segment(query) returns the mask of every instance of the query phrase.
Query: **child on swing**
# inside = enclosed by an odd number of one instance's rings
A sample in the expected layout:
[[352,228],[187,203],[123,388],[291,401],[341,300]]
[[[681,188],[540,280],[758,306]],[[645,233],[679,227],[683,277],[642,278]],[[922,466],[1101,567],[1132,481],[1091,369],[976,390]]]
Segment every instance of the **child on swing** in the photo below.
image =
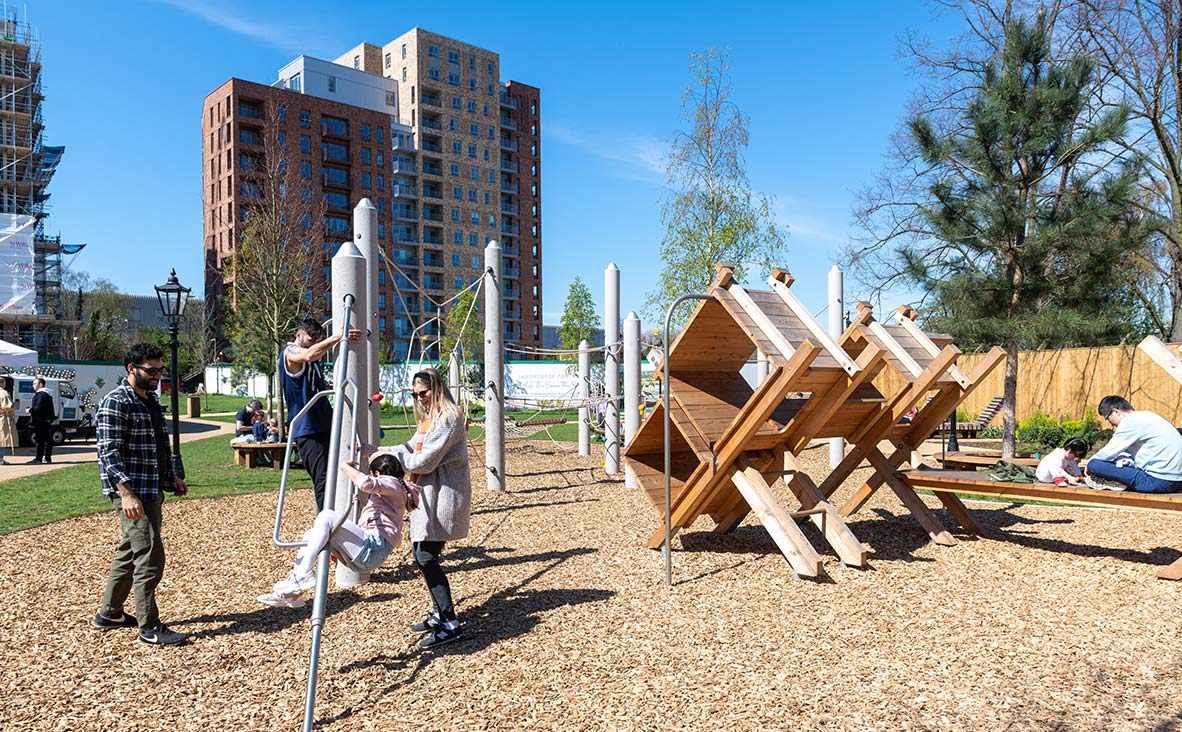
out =
[[352,463],[342,464],[342,471],[366,498],[357,524],[347,518],[334,533],[333,527],[342,516],[338,510],[326,509],[318,514],[311,527],[304,535],[305,546],[300,548],[293,568],[284,580],[275,583],[270,593],[259,596],[258,601],[267,606],[296,608],[304,605],[303,594],[315,585],[315,561],[319,552],[327,546],[341,562],[360,573],[367,573],[379,567],[400,542],[407,513],[417,505],[418,486],[403,479],[404,469],[398,458],[389,454],[376,454],[369,463],[370,475],[365,475]]

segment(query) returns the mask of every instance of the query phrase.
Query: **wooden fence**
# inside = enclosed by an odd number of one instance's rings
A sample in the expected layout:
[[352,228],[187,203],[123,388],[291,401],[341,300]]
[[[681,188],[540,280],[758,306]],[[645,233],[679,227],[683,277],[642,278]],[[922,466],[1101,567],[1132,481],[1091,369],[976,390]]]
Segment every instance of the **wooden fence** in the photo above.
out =
[[[1021,352],[1019,356],[1017,414],[1019,421],[1039,412],[1055,416],[1077,418],[1088,415],[1098,419],[1096,408],[1101,398],[1109,394],[1124,395],[1136,408],[1154,411],[1176,424],[1182,424],[1182,385],[1171,377],[1149,357],[1134,345],[1031,351]],[[975,417],[992,398],[1002,396],[1005,366],[1003,361],[962,405],[960,409]],[[982,356],[964,353],[957,362],[964,372],[971,373]],[[899,386],[890,373],[880,385],[890,393]],[[992,423],[1001,424],[1000,413]]]

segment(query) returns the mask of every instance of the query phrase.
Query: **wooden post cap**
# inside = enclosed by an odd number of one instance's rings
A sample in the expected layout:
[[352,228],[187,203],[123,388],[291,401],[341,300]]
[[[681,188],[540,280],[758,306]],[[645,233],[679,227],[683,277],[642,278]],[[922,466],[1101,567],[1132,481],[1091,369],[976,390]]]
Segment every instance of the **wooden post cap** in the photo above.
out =
[[735,265],[730,263],[720,262],[715,265],[716,274],[710,288],[720,287],[724,288],[728,287],[733,281]]
[[896,309],[896,311],[900,316],[909,320],[914,321],[918,319],[918,313],[915,309],[908,305],[903,305]]
[[794,278],[788,270],[779,267],[771,269],[771,277],[775,280],[780,282],[787,287],[791,287],[794,282]]

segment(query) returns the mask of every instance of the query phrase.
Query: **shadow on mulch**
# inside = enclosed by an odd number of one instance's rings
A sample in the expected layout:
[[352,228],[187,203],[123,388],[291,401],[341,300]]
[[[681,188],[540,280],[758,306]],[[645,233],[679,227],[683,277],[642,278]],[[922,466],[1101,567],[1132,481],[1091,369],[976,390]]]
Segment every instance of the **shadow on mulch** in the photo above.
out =
[[490,514],[529,508],[534,508],[549,507],[581,503],[595,502],[599,502],[599,498],[585,498],[560,501],[510,504],[501,506],[470,511],[472,516]]
[[[546,565],[516,584],[493,594],[480,605],[459,610],[465,634],[463,639],[433,651],[421,651],[413,646],[399,653],[378,655],[342,666],[338,671],[346,673],[378,667],[388,672],[409,671],[406,676],[369,696],[368,703],[377,707],[388,696],[413,683],[421,672],[436,658],[475,654],[496,643],[524,635],[541,623],[541,614],[566,606],[603,602],[616,595],[614,591],[596,588],[528,590],[524,588],[572,557],[597,551],[593,549],[581,548],[560,552],[553,552],[516,558],[512,561],[496,560],[500,563],[514,563],[530,561],[549,561]],[[349,707],[332,717],[317,720],[314,726],[320,728],[351,717],[359,711],[359,707]]]
[[[440,561],[447,574],[499,567],[540,562],[563,561],[576,557],[598,552],[598,548],[580,547],[560,551],[556,550],[524,555],[513,555],[514,549],[506,547],[463,546],[444,554]],[[418,568],[411,561],[370,576],[370,582],[387,584],[413,580],[418,582],[420,575]]]
[[[193,632],[190,637],[195,640],[245,633],[260,633],[265,634],[277,632],[297,623],[308,622],[311,603],[310,598],[305,606],[298,608],[280,608],[264,607],[247,612],[202,615],[182,620],[168,622],[172,626],[182,626],[201,623],[221,623],[219,627]],[[361,601],[379,602],[400,598],[398,593],[385,593],[365,598],[353,591],[329,592],[326,608],[326,618],[351,607]]]

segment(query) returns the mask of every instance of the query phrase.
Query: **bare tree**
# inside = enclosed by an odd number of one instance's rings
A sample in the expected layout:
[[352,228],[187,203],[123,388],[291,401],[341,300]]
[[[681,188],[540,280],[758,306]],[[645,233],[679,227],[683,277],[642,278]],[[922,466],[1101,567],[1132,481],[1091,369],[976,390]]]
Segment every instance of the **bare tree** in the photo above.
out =
[[[242,171],[245,224],[232,265],[231,338],[237,360],[268,376],[268,398],[269,406],[275,392],[274,381],[279,354],[291,335],[299,318],[309,313],[318,301],[316,293],[324,291],[322,273],[325,203],[313,190],[309,181],[300,176],[294,157],[280,140],[283,115],[274,105],[268,105],[269,123],[263,136],[261,153],[250,153],[240,161],[247,169]],[[280,394],[279,412],[281,428],[284,423],[282,398]]]
[[1142,258],[1149,291],[1144,294],[1144,303],[1158,333],[1173,340],[1182,340],[1182,130],[1179,125],[1179,101],[1182,96],[1182,10],[1176,0],[1074,0],[1067,18],[1075,34],[1106,73],[1106,82],[1095,87],[1096,102],[1099,107],[1127,106],[1132,112],[1132,134],[1119,152],[1125,155],[1146,155],[1150,175],[1143,182],[1141,200],[1146,214],[1157,222],[1158,239],[1155,247]]

